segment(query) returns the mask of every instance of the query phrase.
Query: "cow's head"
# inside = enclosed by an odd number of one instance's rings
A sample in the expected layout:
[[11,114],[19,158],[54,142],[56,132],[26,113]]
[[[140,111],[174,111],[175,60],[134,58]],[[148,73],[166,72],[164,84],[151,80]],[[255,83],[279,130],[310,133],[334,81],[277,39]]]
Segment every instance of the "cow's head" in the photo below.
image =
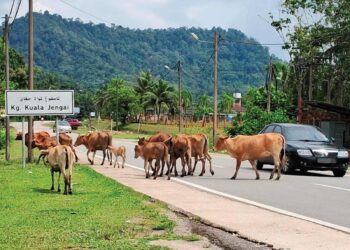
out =
[[147,142],[147,140],[143,137],[141,138],[139,138],[138,143],[138,145],[142,146],[146,144]]
[[216,142],[214,148],[215,151],[220,151],[225,149],[226,147],[225,148],[225,143],[228,138],[229,137],[219,137]]
[[18,132],[16,135],[15,141],[16,140],[22,140],[22,132]]
[[142,146],[138,145],[135,145],[134,152],[135,150],[135,158],[137,158],[142,155]]
[[74,146],[75,147],[79,146],[83,144],[84,144],[85,138],[85,136],[83,135],[79,135],[76,140]]

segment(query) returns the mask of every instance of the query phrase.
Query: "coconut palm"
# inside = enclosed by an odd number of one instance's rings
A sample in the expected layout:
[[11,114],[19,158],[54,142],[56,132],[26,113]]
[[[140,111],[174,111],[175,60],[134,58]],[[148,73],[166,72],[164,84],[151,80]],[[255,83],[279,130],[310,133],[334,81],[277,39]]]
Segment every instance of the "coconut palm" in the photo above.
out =
[[170,86],[167,82],[160,79],[156,81],[155,81],[150,91],[147,91],[144,96],[144,101],[143,103],[144,107],[152,107],[155,109],[157,116],[157,120],[159,123],[161,108],[165,106],[168,108],[170,107],[174,99],[176,98],[174,92],[174,87]]
[[188,108],[192,106],[192,94],[189,90],[185,89],[186,90],[182,90],[181,95],[182,103],[181,105],[184,113],[186,114],[186,113],[188,109]]
[[234,99],[232,95],[226,92],[224,92],[222,96],[220,98],[219,104],[219,108],[220,112],[229,113],[230,113],[233,107],[234,101]]
[[[135,92],[140,96],[140,103],[143,104],[145,100],[144,101],[145,94],[149,91],[150,91],[154,81],[153,77],[150,72],[146,72],[142,71],[137,78],[137,84],[134,88]],[[144,114],[146,113],[146,108],[147,107],[143,106]]]

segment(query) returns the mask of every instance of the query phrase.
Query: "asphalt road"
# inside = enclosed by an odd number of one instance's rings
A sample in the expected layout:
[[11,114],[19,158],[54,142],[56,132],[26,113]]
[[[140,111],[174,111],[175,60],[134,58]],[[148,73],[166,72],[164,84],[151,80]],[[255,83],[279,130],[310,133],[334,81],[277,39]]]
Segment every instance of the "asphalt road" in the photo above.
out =
[[[297,173],[293,175],[282,175],[280,181],[268,180],[272,166],[265,166],[264,169],[259,171],[261,180],[255,180],[255,174],[248,161],[243,163],[236,180],[229,180],[235,169],[235,160],[226,155],[212,154],[213,169],[216,175],[211,176],[208,167],[204,176],[200,177],[201,163],[198,164],[194,176],[179,177],[173,178],[187,185],[191,185],[204,190],[209,191],[231,198],[235,198],[256,205],[279,211],[288,212],[313,219],[343,227],[350,232],[350,176],[348,175],[342,178],[333,177],[332,172],[326,171],[325,172],[315,171],[310,172],[305,175],[300,175]],[[143,159],[134,159],[134,151],[135,141],[113,139],[113,145],[117,146],[124,145],[127,150],[127,158],[126,163],[136,168],[143,169]],[[35,123],[35,131],[48,128],[42,127],[40,123]],[[79,146],[77,151],[86,152],[85,146]],[[13,123],[14,127],[21,129],[20,123]],[[95,163],[101,162],[101,158],[96,158]],[[180,169],[180,162],[177,162],[178,170]],[[71,137],[76,138],[75,133]],[[140,171],[140,175],[145,173]]]

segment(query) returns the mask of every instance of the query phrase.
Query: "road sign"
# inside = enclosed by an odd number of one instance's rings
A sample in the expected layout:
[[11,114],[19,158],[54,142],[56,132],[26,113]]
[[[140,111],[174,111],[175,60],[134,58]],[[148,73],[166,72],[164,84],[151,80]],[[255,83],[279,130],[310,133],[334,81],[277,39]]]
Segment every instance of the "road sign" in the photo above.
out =
[[74,90],[15,90],[17,91],[8,90],[6,93],[6,115],[11,116],[26,116],[49,115],[73,115],[74,99]]

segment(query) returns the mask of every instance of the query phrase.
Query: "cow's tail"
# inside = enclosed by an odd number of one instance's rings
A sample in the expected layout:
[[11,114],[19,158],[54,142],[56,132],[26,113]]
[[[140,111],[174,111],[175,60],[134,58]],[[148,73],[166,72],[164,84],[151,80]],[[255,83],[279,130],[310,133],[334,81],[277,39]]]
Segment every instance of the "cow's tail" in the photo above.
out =
[[68,153],[68,151],[66,147],[64,147],[66,156],[65,165],[65,169],[68,169],[69,167],[69,157],[70,157]]
[[110,164],[111,166],[113,161],[112,158],[112,149],[111,151],[112,143],[112,135],[108,133],[108,139],[107,154],[107,159],[109,154]]
[[282,148],[280,154],[280,158],[281,164],[283,164],[285,159],[286,153],[286,141],[283,135],[280,135],[280,136],[282,140],[282,144],[283,142]]

